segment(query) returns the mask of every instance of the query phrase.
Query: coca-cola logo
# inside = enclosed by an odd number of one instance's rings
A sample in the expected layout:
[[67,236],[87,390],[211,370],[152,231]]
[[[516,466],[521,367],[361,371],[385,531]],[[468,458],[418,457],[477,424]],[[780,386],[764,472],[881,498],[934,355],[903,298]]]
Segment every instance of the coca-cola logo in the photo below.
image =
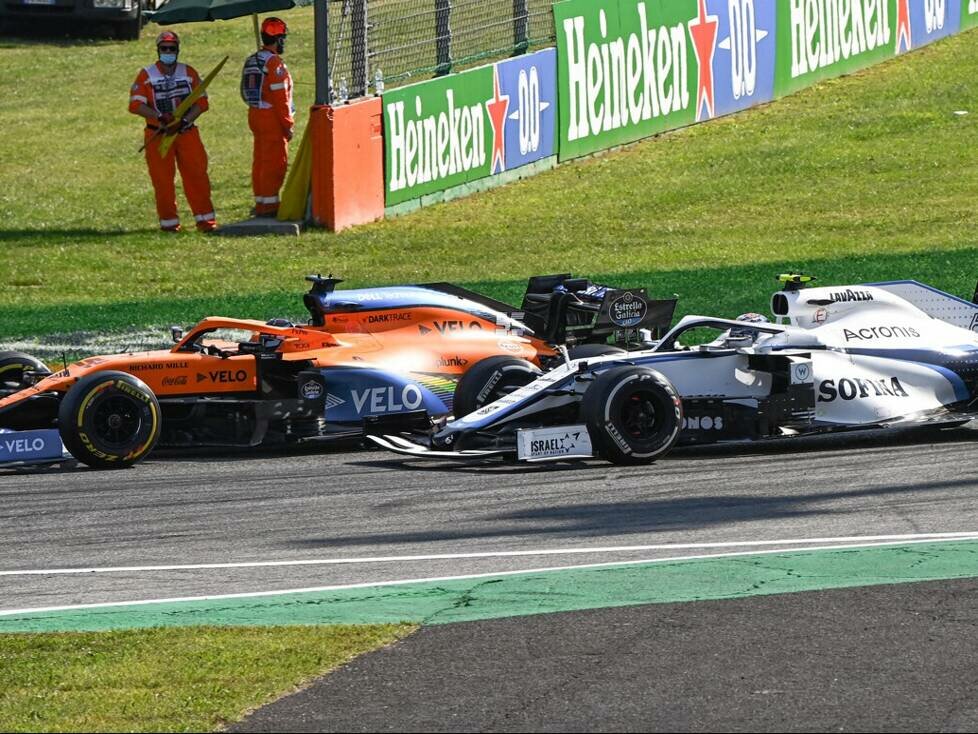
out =
[[188,384],[188,379],[186,375],[179,375],[181,376],[164,377],[161,384],[165,387],[169,387],[184,386]]

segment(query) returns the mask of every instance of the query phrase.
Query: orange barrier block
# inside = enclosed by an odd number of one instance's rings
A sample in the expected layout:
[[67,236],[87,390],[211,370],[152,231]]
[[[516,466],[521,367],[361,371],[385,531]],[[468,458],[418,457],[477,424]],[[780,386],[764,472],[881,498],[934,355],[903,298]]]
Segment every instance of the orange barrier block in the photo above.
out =
[[315,223],[334,231],[383,218],[385,205],[383,164],[382,107],[380,98],[370,98],[336,107],[315,105],[311,110],[312,151],[313,155],[312,182],[312,218]]

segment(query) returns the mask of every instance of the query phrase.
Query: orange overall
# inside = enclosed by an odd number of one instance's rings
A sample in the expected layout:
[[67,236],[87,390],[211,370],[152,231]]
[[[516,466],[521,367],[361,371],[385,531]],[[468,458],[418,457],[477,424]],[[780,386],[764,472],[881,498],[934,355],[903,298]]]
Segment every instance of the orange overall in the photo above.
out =
[[[150,119],[145,130],[145,155],[150,177],[153,184],[160,227],[165,230],[178,230],[180,226],[174,179],[175,169],[179,168],[184,190],[199,229],[205,231],[213,230],[216,225],[207,170],[208,160],[198,129],[193,125],[177,136],[165,157],[159,154],[159,145],[163,138],[158,132],[158,125]],[[131,89],[129,108],[134,114],[142,103],[162,114],[172,113],[200,82],[200,77],[192,67],[181,63],[177,64],[172,75],[166,75],[162,63],[156,63],[141,70]],[[208,108],[206,93],[195,104],[202,112]]]
[[254,54],[246,60],[242,76],[241,91],[243,99],[249,106],[249,126],[254,136],[252,183],[255,200],[255,213],[259,215],[273,215],[279,208],[279,192],[285,178],[288,160],[288,142],[294,126],[293,83],[291,76],[280,56],[266,47]]

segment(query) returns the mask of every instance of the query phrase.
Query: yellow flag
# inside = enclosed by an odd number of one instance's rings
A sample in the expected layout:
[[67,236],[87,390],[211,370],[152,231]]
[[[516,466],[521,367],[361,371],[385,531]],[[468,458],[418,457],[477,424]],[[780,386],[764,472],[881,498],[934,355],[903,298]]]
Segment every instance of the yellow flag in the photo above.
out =
[[[221,70],[225,64],[229,60],[229,56],[225,56],[224,58],[205,78],[181,103],[173,112],[174,120],[181,120],[188,111],[192,105],[202,97],[211,82]],[[165,157],[177,135],[178,134],[169,134],[164,136],[159,146],[159,152],[162,157]]]
[[306,211],[311,182],[312,162],[312,152],[309,132],[312,125],[306,124],[298,150],[282,191],[277,219],[281,221],[296,220],[305,220]]

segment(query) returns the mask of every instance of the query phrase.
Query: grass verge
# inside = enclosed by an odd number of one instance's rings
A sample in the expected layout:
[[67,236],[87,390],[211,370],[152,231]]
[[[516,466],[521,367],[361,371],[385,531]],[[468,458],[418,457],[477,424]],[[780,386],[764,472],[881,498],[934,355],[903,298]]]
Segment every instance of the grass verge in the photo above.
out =
[[[846,78],[828,81],[770,105],[670,134],[601,157],[578,161],[506,187],[336,235],[317,230],[296,239],[270,238],[219,239],[191,233],[166,238],[154,231],[151,195],[143,161],[134,153],[139,141],[138,122],[125,112],[124,95],[138,67],[152,59],[152,43],[0,43],[0,93],[8,102],[0,150],[0,338],[78,328],[104,329],[192,320],[207,311],[260,316],[294,313],[302,273],[329,270],[350,278],[350,285],[447,280],[478,285],[494,295],[506,295],[530,273],[571,270],[588,275],[640,277],[665,290],[707,290],[699,275],[719,273],[725,290],[739,297],[730,312],[755,307],[757,291],[751,282],[733,279],[750,262],[767,274],[788,267],[853,260],[835,281],[865,280],[877,260],[895,263],[890,272],[899,277],[922,277],[914,268],[920,257],[939,259],[978,248],[973,222],[974,191],[978,189],[978,159],[972,152],[978,126],[978,48],[973,30]],[[250,146],[245,110],[236,93],[236,68],[250,47],[250,29],[247,20],[183,26],[185,59],[206,70],[227,52],[233,60],[212,91],[212,109],[202,121],[219,213],[225,219],[243,216],[248,206]],[[298,79],[300,123],[312,95],[312,16],[308,8],[290,12],[289,64]],[[72,59],[80,51],[98,56],[100,74],[73,75]],[[65,93],[61,79],[68,73],[73,81]]]
[[270,701],[362,653],[387,645],[414,631],[414,625],[365,625],[361,626],[222,627],[192,627],[88,633],[32,634],[0,634],[0,731],[209,731],[240,718],[249,710]]
[[[912,278],[970,300],[978,277],[978,246],[955,249],[901,253],[855,253],[823,258],[799,256],[791,260],[710,267],[592,272],[573,268],[577,272],[621,286],[647,286],[653,295],[663,297],[678,294],[677,316],[693,313],[705,315],[733,316],[748,310],[767,312],[770,294],[778,287],[774,275],[787,270],[817,275],[820,284],[871,282]],[[105,330],[120,330],[132,327],[160,327],[160,343],[168,342],[164,326],[171,323],[189,325],[209,314],[264,319],[283,316],[298,321],[307,319],[299,297],[305,286],[299,278],[292,277],[293,290],[259,290],[227,296],[199,296],[171,299],[75,304],[68,308],[58,304],[21,305],[4,309],[4,327],[0,343],[38,334],[37,324],[50,324],[48,331],[63,334],[91,329],[93,323]],[[468,281],[468,286],[518,307],[527,279]]]

